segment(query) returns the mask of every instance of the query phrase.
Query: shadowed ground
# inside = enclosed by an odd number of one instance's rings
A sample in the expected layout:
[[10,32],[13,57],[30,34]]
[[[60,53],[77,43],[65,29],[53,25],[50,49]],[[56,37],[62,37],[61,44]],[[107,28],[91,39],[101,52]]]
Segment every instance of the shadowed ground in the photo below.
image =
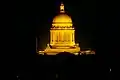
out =
[[[106,65],[104,61],[102,59],[98,61],[97,56],[95,55],[82,55],[76,56],[67,52],[63,52],[56,55],[57,56],[42,55],[36,56],[34,64],[29,65],[31,64],[24,65],[21,71],[19,71],[20,76],[21,80],[25,79],[28,80],[28,79],[31,80],[39,80],[44,79],[49,80],[47,79],[51,80],[49,79],[53,80],[55,79],[62,80],[86,80],[90,79],[95,80],[100,80],[104,79],[108,80],[108,76],[110,76],[109,71],[108,65]],[[20,66],[19,68],[21,68]]]

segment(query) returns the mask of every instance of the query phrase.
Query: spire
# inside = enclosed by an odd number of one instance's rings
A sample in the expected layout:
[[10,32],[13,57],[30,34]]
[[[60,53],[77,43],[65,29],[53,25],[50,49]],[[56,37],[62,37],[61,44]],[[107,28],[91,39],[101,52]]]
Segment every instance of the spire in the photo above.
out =
[[61,1],[60,9],[60,13],[65,13],[64,9],[64,5]]

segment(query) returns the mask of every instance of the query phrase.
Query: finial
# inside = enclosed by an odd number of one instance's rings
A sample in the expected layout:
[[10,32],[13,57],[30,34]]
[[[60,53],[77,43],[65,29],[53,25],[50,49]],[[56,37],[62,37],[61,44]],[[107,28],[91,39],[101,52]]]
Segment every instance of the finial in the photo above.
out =
[[61,1],[60,9],[60,13],[65,13],[64,9],[64,5]]

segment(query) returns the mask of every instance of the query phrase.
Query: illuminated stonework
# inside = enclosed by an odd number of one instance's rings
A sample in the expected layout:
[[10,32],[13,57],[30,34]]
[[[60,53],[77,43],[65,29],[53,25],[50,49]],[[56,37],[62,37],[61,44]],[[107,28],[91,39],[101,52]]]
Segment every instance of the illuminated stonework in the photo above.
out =
[[59,14],[55,17],[54,17],[51,29],[50,30],[50,44],[47,44],[47,46],[45,50],[43,51],[39,51],[39,53],[44,52],[42,53],[47,53],[49,55],[56,55],[57,53],[64,52],[69,52],[75,54],[81,51],[80,50],[79,44],[76,44],[75,41],[75,30],[74,30],[71,17],[66,14],[65,15],[64,5],[65,4],[61,3],[60,8],[60,14]]

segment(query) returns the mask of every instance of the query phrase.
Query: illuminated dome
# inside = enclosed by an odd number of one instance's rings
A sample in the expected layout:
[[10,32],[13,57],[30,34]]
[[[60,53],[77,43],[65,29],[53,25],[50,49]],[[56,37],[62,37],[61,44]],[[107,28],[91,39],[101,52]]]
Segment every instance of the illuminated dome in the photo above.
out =
[[61,4],[60,9],[60,14],[56,16],[53,18],[53,22],[52,26],[55,27],[72,27],[72,21],[71,17],[66,14],[65,15],[64,6],[65,5]]

